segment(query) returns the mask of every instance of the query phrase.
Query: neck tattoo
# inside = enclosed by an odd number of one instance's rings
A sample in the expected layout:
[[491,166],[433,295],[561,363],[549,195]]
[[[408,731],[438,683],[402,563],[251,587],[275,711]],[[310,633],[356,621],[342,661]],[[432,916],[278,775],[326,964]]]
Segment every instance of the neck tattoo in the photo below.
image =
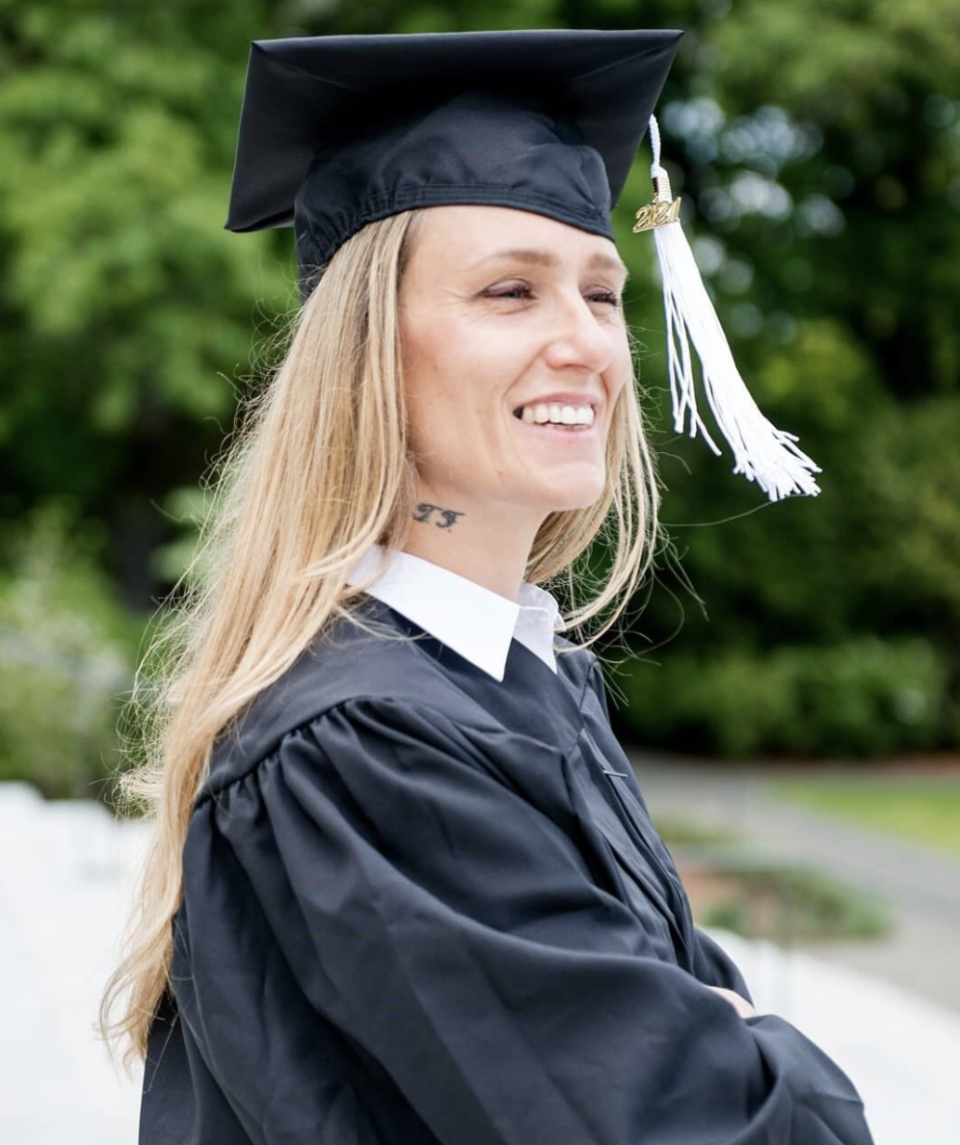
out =
[[[450,529],[461,516],[465,515],[463,511],[457,511],[440,507],[436,505],[424,502],[417,505],[413,518],[417,522],[426,524],[432,522],[437,528]],[[435,519],[438,514],[440,519]]]

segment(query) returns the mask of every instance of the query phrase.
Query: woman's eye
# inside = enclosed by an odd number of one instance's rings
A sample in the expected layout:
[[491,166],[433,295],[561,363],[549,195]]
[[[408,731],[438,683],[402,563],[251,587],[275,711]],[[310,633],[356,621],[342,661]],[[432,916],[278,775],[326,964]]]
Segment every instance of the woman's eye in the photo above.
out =
[[531,289],[528,284],[520,283],[507,284],[491,288],[483,293],[487,297],[497,299],[521,299],[530,297],[531,293]]
[[[530,284],[521,282],[500,284],[483,291],[483,297],[492,299],[521,300],[531,299],[534,293]],[[588,303],[605,305],[615,309],[619,308],[621,304],[621,299],[618,292],[603,288],[587,291],[584,296]]]

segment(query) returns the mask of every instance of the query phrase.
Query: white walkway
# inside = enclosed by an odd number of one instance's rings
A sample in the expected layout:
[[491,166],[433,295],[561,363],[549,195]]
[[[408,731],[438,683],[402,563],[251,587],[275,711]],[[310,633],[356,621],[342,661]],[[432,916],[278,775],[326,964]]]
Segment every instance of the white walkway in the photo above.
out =
[[[47,803],[25,784],[0,784],[0,1145],[136,1145],[139,1086],[116,1075],[92,1030],[99,994],[113,964],[117,937],[146,834],[140,824],[117,824],[95,803]],[[960,1018],[886,984],[807,956],[720,935],[743,970],[760,1008],[775,1011],[793,1022],[841,1063],[863,1093],[877,1145],[901,1145],[912,1140],[927,1145],[960,1145]]]

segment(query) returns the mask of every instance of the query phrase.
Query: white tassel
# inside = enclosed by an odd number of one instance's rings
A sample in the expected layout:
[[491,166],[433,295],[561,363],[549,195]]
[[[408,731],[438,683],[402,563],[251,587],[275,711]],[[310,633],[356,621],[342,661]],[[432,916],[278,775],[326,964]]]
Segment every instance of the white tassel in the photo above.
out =
[[655,117],[650,118],[650,132],[653,154],[651,171],[654,187],[654,202],[638,211],[635,232],[653,228],[663,287],[668,349],[668,364],[675,430],[682,433],[688,425],[691,439],[700,433],[717,456],[722,453],[707,430],[698,410],[690,340],[700,361],[703,388],[716,423],[734,453],[734,471],[757,483],[772,502],[794,494],[816,495],[821,491],[812,475],[821,469],[796,446],[797,436],[778,430],[760,411],[742,379],[678,218],[680,199],[672,201],[668,176],[660,165],[660,136]]

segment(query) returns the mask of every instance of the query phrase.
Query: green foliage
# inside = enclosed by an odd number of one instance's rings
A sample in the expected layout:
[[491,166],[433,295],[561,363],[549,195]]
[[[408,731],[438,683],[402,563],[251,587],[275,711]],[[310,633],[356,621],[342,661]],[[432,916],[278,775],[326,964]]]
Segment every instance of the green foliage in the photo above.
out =
[[191,565],[197,553],[201,526],[211,511],[212,495],[196,486],[184,486],[170,490],[163,503],[163,509],[169,518],[177,527],[177,534],[172,540],[156,549],[153,554],[153,565],[160,578],[169,583],[177,583]]
[[68,491],[84,520],[104,523],[104,547],[80,562],[94,580],[105,566],[123,600],[145,609],[178,577],[189,549],[190,494],[229,432],[241,388],[260,373],[260,348],[297,305],[289,231],[237,236],[223,231],[248,42],[270,36],[531,27],[681,27],[687,31],[658,109],[666,163],[684,203],[684,222],[744,376],[772,421],[794,432],[823,469],[820,498],[772,506],[699,443],[677,439],[667,414],[662,311],[650,236],[630,233],[635,209],[649,197],[646,148],[634,167],[614,219],[619,245],[632,273],[626,310],[644,345],[640,374],[667,491],[662,512],[685,573],[676,581],[664,567],[633,643],[658,646],[663,668],[635,665],[631,725],[642,742],[725,752],[858,753],[960,745],[960,331],[955,312],[960,290],[960,29],[952,1],[766,0],[492,0],[278,0],[184,0],[127,8],[101,0],[0,0],[0,364],[0,525]]
[[960,638],[960,415],[960,399],[940,395],[923,403],[886,411],[884,416],[875,418],[870,435],[857,452],[859,470],[856,487],[863,490],[865,500],[859,577],[865,588],[875,590],[885,613],[900,625],[914,624],[941,630],[947,640]]
[[846,757],[874,756],[924,748],[937,741],[947,667],[932,646],[922,641],[881,642],[875,639],[860,639],[833,647],[787,646],[760,654],[735,648],[703,658],[672,654],[659,665],[637,660],[627,664],[616,680],[627,701],[619,716],[641,742],[738,759],[767,755]]
[[879,898],[850,887],[814,869],[757,862],[742,851],[742,839],[734,833],[683,820],[656,819],[657,830],[675,856],[684,883],[690,894],[696,921],[701,925],[721,927],[754,939],[762,938],[787,944],[801,940],[832,938],[875,938],[888,932],[892,921],[888,907]]
[[278,258],[273,234],[241,240],[222,230],[248,38],[267,29],[267,6],[250,2],[221,11],[195,3],[129,11],[94,0],[63,3],[3,0],[0,10],[0,240],[5,269],[0,308],[0,358],[7,367],[0,430],[3,487],[16,493],[13,512],[69,488],[85,513],[108,520],[115,544],[135,526],[139,552],[163,529],[150,505],[179,474],[196,481],[205,450],[215,450],[232,417],[236,397],[230,376],[248,371],[255,307],[260,303],[268,319],[289,305],[293,294],[288,257]]
[[102,780],[116,768],[116,723],[120,694],[129,688],[139,626],[116,604],[111,586],[101,570],[91,535],[71,530],[64,510],[51,506],[39,511],[10,538],[4,570],[0,578],[0,779],[20,779],[34,781],[48,796],[94,796],[102,793]]
[[723,902],[711,907],[700,921],[706,926],[722,927],[750,938],[765,938],[787,943],[800,940],[848,938],[877,938],[887,933],[892,925],[889,910],[875,897],[849,888],[815,871],[801,868],[766,868],[745,866],[739,869],[724,868],[725,876],[733,878],[737,886],[736,892]]

